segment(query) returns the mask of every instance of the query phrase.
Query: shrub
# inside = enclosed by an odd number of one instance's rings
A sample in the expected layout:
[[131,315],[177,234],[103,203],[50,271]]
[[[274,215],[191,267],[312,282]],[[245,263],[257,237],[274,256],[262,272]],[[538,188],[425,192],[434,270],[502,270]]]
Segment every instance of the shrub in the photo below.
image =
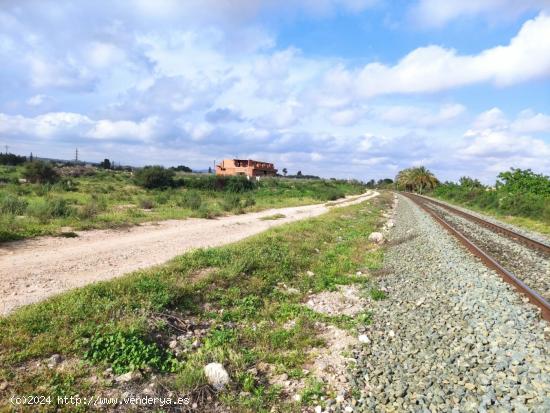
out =
[[207,175],[205,176],[191,177],[186,180],[186,186],[195,189],[215,191],[226,191],[236,193],[240,193],[253,190],[257,188],[258,184],[254,181],[249,180],[245,177],[235,176],[225,177],[227,176],[217,176]]
[[54,183],[59,179],[59,175],[51,165],[52,164],[41,161],[33,161],[25,164],[25,168],[23,172],[23,177],[29,181],[33,183]]
[[79,218],[84,219],[90,219],[96,216],[101,212],[105,211],[107,208],[107,202],[104,197],[92,196],[92,198],[83,205],[78,212]]
[[105,334],[98,331],[91,339],[89,343],[89,348],[84,355],[85,358],[93,362],[106,362],[111,364],[113,371],[117,374],[144,368],[150,367],[160,371],[174,371],[178,364],[177,360],[170,354],[158,347],[156,344],[145,339],[135,332],[131,331],[127,332],[118,332]]
[[244,177],[233,176],[228,178],[226,186],[226,190],[230,192],[236,193],[240,193],[253,190],[257,187],[255,181],[251,181]]
[[236,194],[232,193],[228,193],[223,197],[221,202],[221,206],[224,211],[230,211],[238,209],[241,209],[241,198]]
[[11,165],[13,166],[21,164],[25,162],[27,157],[23,156],[19,156],[11,153],[0,153],[0,165]]
[[72,207],[69,205],[68,201],[62,198],[57,198],[49,197],[28,206],[27,210],[28,214],[37,218],[42,222],[46,222],[53,218],[58,218],[70,216],[74,212]]
[[21,215],[25,213],[28,203],[26,200],[17,197],[12,195],[8,194],[1,198],[0,199],[0,213],[4,214]]
[[143,209],[153,209],[155,205],[154,204],[153,200],[147,198],[143,198],[139,200],[139,207]]
[[178,206],[179,206],[193,210],[199,210],[202,204],[202,199],[199,193],[195,191],[186,191],[182,196],[177,202]]
[[137,185],[150,189],[159,188],[163,188],[170,187],[174,185],[174,171],[165,168],[161,166],[146,166],[135,173],[134,179]]

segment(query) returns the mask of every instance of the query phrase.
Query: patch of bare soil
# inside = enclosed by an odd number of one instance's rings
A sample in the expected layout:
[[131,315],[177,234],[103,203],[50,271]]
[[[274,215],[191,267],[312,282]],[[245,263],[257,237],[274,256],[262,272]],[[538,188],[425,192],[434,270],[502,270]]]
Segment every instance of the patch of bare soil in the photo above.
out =
[[364,311],[366,303],[366,299],[361,296],[358,286],[353,285],[340,286],[339,291],[326,291],[313,295],[311,295],[306,303],[306,306],[317,312],[332,316],[337,315],[342,315],[353,316]]
[[346,331],[331,325],[320,325],[321,334],[320,337],[326,341],[326,347],[318,348],[313,349],[312,353],[315,357],[313,363],[305,367],[316,377],[324,382],[329,392],[341,394],[349,392],[350,388],[347,376],[347,367],[353,358],[346,356],[347,351],[351,350],[354,345],[358,344],[358,340]]

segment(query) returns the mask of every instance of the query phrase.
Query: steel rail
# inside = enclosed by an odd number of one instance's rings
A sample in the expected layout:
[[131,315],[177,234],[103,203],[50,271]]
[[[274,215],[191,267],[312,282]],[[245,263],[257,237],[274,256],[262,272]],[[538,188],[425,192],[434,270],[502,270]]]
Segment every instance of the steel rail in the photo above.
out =
[[550,323],[550,303],[545,300],[542,296],[528,286],[516,276],[501,265],[493,258],[473,243],[464,235],[439,216],[425,204],[432,201],[430,200],[407,193],[400,193],[414,202],[432,217],[437,222],[456,238],[471,252],[476,256],[487,266],[495,270],[507,282],[514,286],[520,292],[526,296],[531,303],[538,307],[541,311],[541,317]]
[[521,234],[497,224],[488,221],[448,205],[437,201],[428,197],[415,194],[410,194],[414,196],[422,198],[431,203],[448,210],[469,220],[475,223],[514,240],[525,245],[530,248],[535,249],[548,255],[550,255],[550,246],[546,244]]

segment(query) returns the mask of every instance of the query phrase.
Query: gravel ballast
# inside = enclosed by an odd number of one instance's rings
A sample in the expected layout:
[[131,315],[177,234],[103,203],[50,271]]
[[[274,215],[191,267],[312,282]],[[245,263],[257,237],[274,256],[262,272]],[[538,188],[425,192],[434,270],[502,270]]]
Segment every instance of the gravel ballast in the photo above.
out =
[[428,200],[432,199],[442,204],[444,204],[461,211],[477,217],[492,223],[508,229],[518,233],[522,235],[533,239],[550,246],[550,237],[540,233],[528,230],[524,228],[503,221],[489,215],[478,212],[443,200],[438,198],[433,198],[426,196],[422,196]]
[[408,199],[400,196],[394,219],[395,225],[389,232],[389,246],[384,264],[389,271],[378,280],[379,286],[388,292],[388,299],[370,303],[374,314],[372,324],[360,328],[358,333],[369,337],[354,353],[357,364],[350,379],[356,388],[355,397],[344,402],[349,411],[504,412],[550,412],[550,324],[540,319],[538,311],[501,279],[464,249],[435,222]]
[[550,301],[550,260],[547,254],[537,250],[530,248],[505,236],[490,230],[433,204],[428,204],[433,210],[447,222],[466,236],[485,252],[488,253],[507,269],[544,297],[546,300]]

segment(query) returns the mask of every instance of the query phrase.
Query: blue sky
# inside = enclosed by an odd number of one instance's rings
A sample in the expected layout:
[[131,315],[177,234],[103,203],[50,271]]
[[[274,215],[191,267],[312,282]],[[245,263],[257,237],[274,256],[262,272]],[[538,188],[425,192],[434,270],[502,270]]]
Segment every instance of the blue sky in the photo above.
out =
[[187,0],[131,0],[97,1],[3,0],[0,15],[0,143],[17,153],[70,159],[78,146],[82,159],[97,161],[107,157],[123,164],[183,164],[202,169],[223,158],[236,156],[271,161],[279,168],[326,176],[366,179],[392,177],[402,168],[423,164],[442,178],[454,180],[465,174],[493,183],[497,173],[513,166],[550,174],[550,0],[425,0],[403,1],[375,0]]

